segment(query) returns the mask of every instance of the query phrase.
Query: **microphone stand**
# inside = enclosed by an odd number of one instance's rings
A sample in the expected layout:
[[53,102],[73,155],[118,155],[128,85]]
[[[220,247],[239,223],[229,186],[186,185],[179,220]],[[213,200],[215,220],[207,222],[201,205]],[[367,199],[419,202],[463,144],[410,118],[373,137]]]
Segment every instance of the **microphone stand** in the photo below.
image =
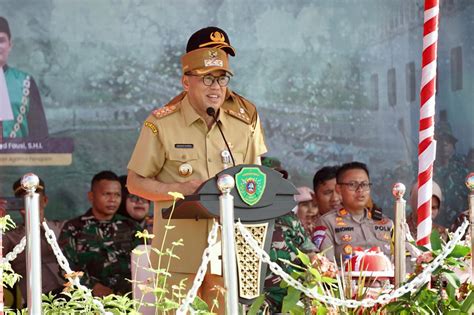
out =
[[209,107],[206,109],[206,113],[210,116],[213,117],[214,121],[216,124],[221,134],[229,153],[232,160],[233,165],[235,168],[235,161],[230,148],[222,130],[217,120],[216,115],[215,109],[213,107]]

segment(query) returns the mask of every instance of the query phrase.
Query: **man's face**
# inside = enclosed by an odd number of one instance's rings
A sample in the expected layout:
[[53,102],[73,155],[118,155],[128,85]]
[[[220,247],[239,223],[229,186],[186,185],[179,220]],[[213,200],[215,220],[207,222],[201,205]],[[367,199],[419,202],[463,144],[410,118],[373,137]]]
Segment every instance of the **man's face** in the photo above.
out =
[[[190,103],[199,115],[203,117],[207,117],[206,109],[209,107],[213,107],[217,111],[224,102],[227,89],[227,87],[221,87],[215,79],[211,86],[206,86],[203,81],[203,76],[185,75],[182,79],[183,88],[186,92],[187,90]],[[220,70],[212,72],[206,75],[211,75],[217,78],[226,75],[225,71]]]
[[313,196],[313,200],[315,204],[318,207],[320,216],[332,210],[339,210],[341,207],[341,198],[340,194],[336,190],[336,178],[325,181],[318,185],[315,189],[315,193]]
[[11,41],[6,33],[2,32],[0,32],[0,67],[3,67],[7,62],[12,46],[12,45]]
[[[359,185],[362,183],[370,183],[367,173],[361,169],[352,169],[346,171],[343,175],[341,181],[337,184],[336,188],[339,192],[342,198],[342,202],[345,209],[352,212],[359,211],[363,210],[366,206],[370,196],[370,190],[365,190]],[[350,184],[357,186],[357,189],[351,188]]]
[[111,180],[101,180],[95,183],[92,188],[92,191],[88,193],[89,200],[92,206],[92,212],[96,219],[101,220],[110,220],[115,214],[120,204],[121,200],[121,187],[120,182]]

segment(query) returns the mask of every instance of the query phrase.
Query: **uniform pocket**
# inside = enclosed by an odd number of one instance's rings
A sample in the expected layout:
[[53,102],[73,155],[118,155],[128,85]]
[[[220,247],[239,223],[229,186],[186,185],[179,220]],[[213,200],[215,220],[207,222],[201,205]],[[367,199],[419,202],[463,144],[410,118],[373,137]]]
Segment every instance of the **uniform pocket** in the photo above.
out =
[[187,162],[197,160],[199,156],[197,152],[192,150],[182,149],[180,150],[170,150],[168,153],[168,159],[172,161],[181,162]]

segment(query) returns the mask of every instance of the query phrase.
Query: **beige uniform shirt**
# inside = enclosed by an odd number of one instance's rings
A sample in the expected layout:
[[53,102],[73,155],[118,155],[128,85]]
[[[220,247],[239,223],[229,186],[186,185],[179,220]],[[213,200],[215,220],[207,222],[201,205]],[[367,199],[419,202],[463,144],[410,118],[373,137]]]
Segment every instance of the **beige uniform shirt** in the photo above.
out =
[[359,247],[365,250],[375,246],[379,247],[384,254],[391,258],[391,234],[393,223],[390,219],[384,216],[381,220],[376,221],[371,218],[370,212],[366,209],[363,217],[359,220],[354,219],[348,210],[342,209],[327,213],[318,219],[316,230],[313,235],[313,240],[317,248],[321,251],[333,247],[327,251],[327,257],[333,261],[335,257],[340,264],[341,256],[343,261],[351,256],[354,248]]
[[[191,106],[185,92],[164,107],[156,110],[146,119],[130,161],[128,165],[129,169],[144,177],[152,178],[165,183],[183,182],[195,179],[206,180],[214,176],[219,172],[233,164],[224,164],[220,153],[226,150],[226,145],[215,123],[209,131],[206,124]],[[254,106],[243,98],[231,91],[218,113],[218,121],[231,149],[236,164],[253,164],[257,161],[258,157],[267,151],[259,118]],[[207,246],[207,234],[213,222],[209,220],[180,219],[171,220],[170,224],[177,227],[168,231],[165,248],[171,248],[171,242],[183,239],[185,247],[175,248],[175,252],[181,259],[172,263],[173,272],[195,273],[201,261],[202,252]],[[153,246],[160,248],[162,243],[165,223],[160,210],[171,205],[171,201],[159,201],[154,204],[155,213],[154,220],[154,235]],[[179,169],[182,164],[189,164],[192,168],[192,175],[186,176],[180,175]]]

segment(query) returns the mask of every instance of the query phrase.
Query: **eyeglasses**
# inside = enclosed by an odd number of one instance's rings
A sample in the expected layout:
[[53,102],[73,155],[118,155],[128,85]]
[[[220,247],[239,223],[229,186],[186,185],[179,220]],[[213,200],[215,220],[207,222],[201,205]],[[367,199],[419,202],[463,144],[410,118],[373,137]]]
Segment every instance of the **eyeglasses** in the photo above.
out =
[[218,76],[218,77],[211,75],[204,75],[204,76],[192,74],[189,73],[185,75],[192,76],[201,77],[204,85],[207,86],[212,86],[216,80],[220,87],[226,87],[228,84],[230,80],[230,76],[226,75]]
[[131,194],[129,194],[127,198],[128,199],[132,202],[137,203],[139,202],[146,203],[149,201],[145,199],[135,195]]
[[347,186],[350,191],[356,191],[360,189],[363,191],[369,191],[371,186],[372,186],[372,183],[366,182],[359,182],[353,181],[355,182],[342,183],[338,183],[339,185],[343,185]]

